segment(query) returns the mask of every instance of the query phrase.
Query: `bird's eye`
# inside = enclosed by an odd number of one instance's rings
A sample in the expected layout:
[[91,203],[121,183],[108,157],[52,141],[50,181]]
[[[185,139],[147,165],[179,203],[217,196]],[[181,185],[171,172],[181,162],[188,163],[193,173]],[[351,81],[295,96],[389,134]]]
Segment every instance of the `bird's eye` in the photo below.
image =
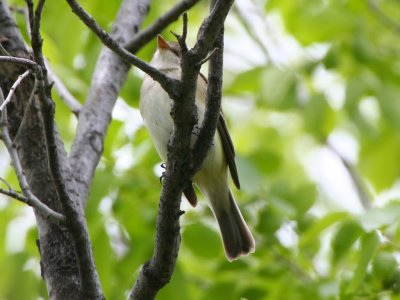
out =
[[171,48],[171,50],[177,57],[181,57],[181,55],[180,51],[176,50],[178,49]]

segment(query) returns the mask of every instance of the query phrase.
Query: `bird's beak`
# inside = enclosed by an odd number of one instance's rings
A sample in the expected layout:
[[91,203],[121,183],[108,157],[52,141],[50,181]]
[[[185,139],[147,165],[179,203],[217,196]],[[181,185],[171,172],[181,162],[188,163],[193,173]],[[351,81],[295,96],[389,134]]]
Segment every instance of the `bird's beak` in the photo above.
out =
[[157,38],[157,44],[159,49],[170,49],[170,47],[167,41],[160,35],[158,35]]

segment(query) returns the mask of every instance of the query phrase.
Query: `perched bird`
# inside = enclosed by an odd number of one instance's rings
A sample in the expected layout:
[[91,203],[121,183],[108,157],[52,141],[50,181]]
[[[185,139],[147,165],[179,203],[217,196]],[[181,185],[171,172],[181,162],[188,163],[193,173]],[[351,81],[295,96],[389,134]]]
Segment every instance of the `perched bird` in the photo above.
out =
[[[214,215],[218,221],[226,255],[230,261],[247,254],[254,252],[255,248],[254,239],[235,201],[228,185],[228,167],[234,183],[239,189],[240,186],[235,161],[235,154],[233,144],[229,135],[222,112],[220,112],[218,124],[213,143],[200,169],[195,175],[193,180],[210,204]],[[165,162],[167,158],[167,145],[173,129],[173,121],[170,113],[172,105],[172,101],[160,85],[146,74],[141,88],[140,103],[140,111],[160,158]],[[159,35],[157,39],[157,49],[150,63],[154,67],[172,78],[179,79],[181,75],[180,60],[180,46],[175,42],[169,42]],[[200,74],[197,81],[195,104],[198,112],[198,124],[202,124],[206,106],[206,96],[207,80]],[[188,200],[194,207],[197,203],[197,198],[191,183],[183,192]],[[197,136],[195,131],[192,135],[191,146],[195,143]]]

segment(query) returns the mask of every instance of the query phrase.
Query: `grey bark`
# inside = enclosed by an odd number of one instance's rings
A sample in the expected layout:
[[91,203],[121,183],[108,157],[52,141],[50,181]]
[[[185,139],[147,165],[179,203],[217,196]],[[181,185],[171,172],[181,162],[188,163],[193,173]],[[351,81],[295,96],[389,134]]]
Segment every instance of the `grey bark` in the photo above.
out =
[[[104,140],[111,120],[111,114],[120,90],[126,79],[130,66],[117,55],[104,46],[98,61],[92,79],[90,90],[84,107],[80,113],[77,131],[70,155],[70,160],[76,182],[76,187],[79,191],[81,201],[85,204],[94,173],[103,151]],[[150,0],[124,0],[111,31],[111,36],[121,44],[123,44],[137,32],[145,17],[149,8]]]
[[[7,106],[8,116],[8,126],[16,147],[29,184],[33,193],[47,205],[56,211],[61,212],[61,205],[57,198],[48,165],[46,143],[43,132],[43,122],[40,112],[38,100],[35,96],[31,105],[27,104],[33,85],[33,78],[29,77],[18,87],[11,103]],[[73,243],[69,234],[66,229],[50,223],[42,218],[40,214],[35,213],[38,225],[39,233],[38,244],[41,256],[41,271],[47,287],[50,299],[80,299],[79,274],[75,253],[72,247]],[[6,1],[0,1],[0,41],[2,45],[11,55],[26,58],[30,57],[18,28],[11,16]],[[14,80],[23,72],[24,67],[9,63],[2,63],[0,70],[0,85],[4,94],[8,92]]]
[[[99,279],[94,265],[93,256],[84,215],[82,202],[87,196],[88,187],[93,177],[93,172],[86,178],[87,184],[83,190],[74,178],[81,179],[81,174],[74,175],[57,130],[53,123],[51,109],[42,99],[35,95],[32,102],[28,102],[34,79],[32,75],[19,86],[11,102],[7,107],[9,118],[8,126],[19,156],[30,187],[33,193],[47,205],[56,211],[63,213],[67,216],[67,228],[50,223],[35,212],[39,230],[38,246],[41,256],[41,269],[46,285],[50,299],[103,299],[102,292]],[[11,16],[6,1],[0,1],[0,42],[10,55],[29,59],[31,55],[26,48],[19,30]],[[115,102],[116,96],[125,78],[128,67],[121,67],[122,63],[111,59],[111,63],[101,65],[98,69],[98,73],[103,69],[112,70],[108,75],[107,82],[94,84],[93,90],[100,89],[92,94],[94,105],[98,105],[97,98],[99,94],[106,94],[105,102],[114,97],[111,105],[105,107],[110,110],[104,112],[100,106],[96,108],[104,113],[99,117],[104,117],[108,124],[112,107]],[[133,34],[131,29],[135,31],[147,12],[147,6],[143,10],[143,4],[148,0],[125,0],[121,7],[117,24],[113,28],[115,35],[123,37],[122,42]],[[23,72],[26,67],[2,61],[0,69],[0,85],[4,94],[7,94],[13,82]],[[53,181],[62,179],[69,203],[60,203],[60,194]],[[49,164],[49,157],[57,158],[57,170],[61,175],[55,179]],[[50,150],[46,134],[50,128],[54,147]],[[115,83],[115,68],[123,70],[121,79]],[[78,133],[91,139],[90,134],[85,134],[84,130],[89,131],[90,127],[85,127]],[[100,62],[108,61],[109,53],[103,53]],[[104,137],[106,130],[101,126],[101,131]],[[112,90],[115,97],[105,92]],[[85,157],[80,156],[81,161],[85,161]],[[131,25],[138,20],[139,24]],[[99,157],[102,151],[96,153]],[[91,107],[92,113],[96,114]]]
[[[169,280],[173,272],[180,244],[179,223],[180,212],[179,207],[182,190],[196,170],[192,155],[187,156],[187,160],[181,160],[183,154],[191,153],[189,145],[194,119],[194,92],[200,63],[211,49],[222,28],[226,16],[233,2],[230,0],[217,2],[209,17],[204,22],[199,35],[199,41],[193,49],[183,55],[183,77],[181,81],[173,81],[130,54],[108,38],[95,23],[92,29],[89,24],[93,25],[89,16],[80,14],[82,19],[103,41],[124,58],[125,62],[105,48],[98,61],[88,98],[83,109],[80,113],[77,133],[69,160],[55,127],[55,150],[46,148],[46,133],[48,134],[49,116],[36,96],[30,106],[26,101],[33,86],[33,79],[24,82],[7,109],[9,113],[9,128],[13,136],[32,191],[50,207],[56,211],[65,213],[67,217],[67,229],[49,223],[36,214],[39,227],[39,247],[42,259],[41,263],[43,276],[46,282],[50,299],[93,299],[92,295],[102,295],[94,265],[82,207],[85,203],[97,164],[103,151],[103,143],[111,118],[112,108],[129,69],[128,61],[147,72],[161,83],[175,101],[173,116],[176,126],[170,142],[167,168],[158,217],[156,245],[153,258],[145,264],[131,295],[135,299],[152,299]],[[124,0],[112,34],[123,45],[136,31],[148,9],[149,0]],[[6,2],[0,0],[0,43],[13,55],[26,58],[30,55],[24,46],[18,29],[10,16]],[[56,150],[56,155],[66,192],[71,203],[67,206],[59,201],[59,186],[54,184],[54,178],[48,162],[49,151]],[[22,73],[23,67],[8,63],[2,63],[0,70],[0,83],[3,93],[7,92],[16,77]],[[86,277],[94,284],[90,290],[100,289],[99,293],[87,293],[82,283]],[[67,0],[72,6],[75,13],[79,12],[75,1]],[[82,229],[82,235],[75,236],[76,229]],[[196,1],[184,1],[186,5],[192,5]],[[80,247],[82,240],[90,248]],[[69,216],[73,217],[74,223],[68,223]],[[213,131],[209,130],[205,135],[213,136]],[[82,259],[84,253],[88,259]],[[87,272],[93,275],[87,277]]]

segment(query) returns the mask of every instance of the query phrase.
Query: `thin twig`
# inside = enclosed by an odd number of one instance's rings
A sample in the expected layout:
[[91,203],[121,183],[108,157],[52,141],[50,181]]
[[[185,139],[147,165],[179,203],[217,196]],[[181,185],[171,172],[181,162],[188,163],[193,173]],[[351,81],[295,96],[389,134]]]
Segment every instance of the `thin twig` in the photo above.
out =
[[7,50],[5,49],[1,43],[1,42],[5,42],[3,41],[7,40],[7,38],[3,38],[6,40],[1,39],[0,42],[0,53],[3,55],[9,56],[10,57],[11,56]]
[[3,62],[8,62],[18,64],[25,65],[28,67],[35,67],[36,65],[37,64],[33,61],[25,58],[14,57],[12,56],[0,56],[0,62],[5,61]]
[[[246,31],[251,37],[253,41],[257,43],[260,48],[263,52],[266,58],[270,61],[271,61],[269,50],[257,34],[257,30],[255,30],[253,25],[251,24],[249,19],[238,6],[236,1],[236,5],[233,6],[233,11],[236,15]],[[263,14],[263,10],[261,8],[260,10],[256,10],[256,12],[259,12]],[[265,18],[264,14],[262,17]]]
[[[207,90],[206,110],[199,134],[193,149],[192,154],[193,167],[192,172],[195,173],[200,167],[208,152],[213,142],[221,110],[222,89],[223,73],[223,61],[224,39],[224,28],[222,27],[218,36],[213,45],[214,49],[212,53],[209,54],[210,59],[209,68]],[[211,4],[212,8],[216,4],[216,0],[212,0]],[[220,51],[215,51],[217,49]]]
[[180,90],[179,86],[179,81],[175,79],[170,78],[161,72],[157,69],[151,66],[134,55],[132,54],[124,48],[116,41],[102,28],[98,24],[93,17],[88,14],[75,0],[66,0],[72,9],[75,14],[85,23],[87,27],[93,31],[103,43],[106,46],[119,55],[123,59],[129,63],[137,67],[150,76],[156,81],[167,91],[171,98],[175,99],[180,96],[175,93]]
[[64,102],[71,111],[73,113],[77,116],[78,116],[80,111],[81,111],[82,107],[81,103],[72,95],[68,89],[60,79],[52,70],[47,60],[45,60],[45,63],[49,78],[49,80],[53,82],[54,84],[55,89],[63,102]]
[[367,0],[368,5],[371,11],[377,16],[381,23],[390,28],[397,34],[400,34],[400,23],[395,20],[382,11],[379,6],[376,2],[376,0]]
[[[34,208],[44,217],[49,220],[56,223],[61,224],[65,223],[65,217],[59,213],[54,211],[37,198],[31,191],[26,178],[21,164],[19,158],[18,154],[10,137],[7,125],[7,110],[3,110],[1,114],[0,126],[1,126],[3,138],[3,141],[8,151],[18,179],[21,188],[24,194],[28,200],[26,203]],[[0,89],[0,103],[4,103],[3,101],[4,99],[2,91]]]
[[129,41],[124,45],[126,49],[130,51],[131,53],[135,53],[169,25],[174,21],[177,20],[182,13],[188,10],[201,0],[183,0],[172,8],[167,12],[159,17],[155,22],[151,24],[145,29],[139,32]]
[[219,50],[220,50],[220,49],[216,47],[217,48],[215,48],[203,59],[197,64],[200,66],[201,66],[207,62],[208,61],[209,61],[212,56]]
[[0,194],[2,194],[12,198],[28,205],[34,208],[34,207],[29,199],[29,198],[26,197],[11,189],[6,190],[2,188],[0,188]]
[[362,206],[365,210],[368,210],[372,208],[372,201],[369,196],[362,179],[352,164],[345,158],[339,152],[333,145],[328,142],[327,141],[327,146],[339,159],[340,160],[347,171],[353,183],[359,199]]
[[186,11],[182,16],[183,28],[182,33],[181,35],[174,33],[176,32],[170,31],[172,35],[174,35],[178,42],[180,46],[182,55],[183,56],[188,52],[188,48],[186,42],[187,35],[188,19]]
[[0,177],[0,181],[1,181],[7,186],[9,190],[12,190],[12,187],[11,186],[7,181]]
[[0,112],[2,112],[6,105],[10,102],[13,95],[16,89],[24,78],[26,78],[31,72],[31,70],[28,70],[23,73],[23,74],[19,76],[12,86],[4,102],[2,100],[2,104],[0,106]]

